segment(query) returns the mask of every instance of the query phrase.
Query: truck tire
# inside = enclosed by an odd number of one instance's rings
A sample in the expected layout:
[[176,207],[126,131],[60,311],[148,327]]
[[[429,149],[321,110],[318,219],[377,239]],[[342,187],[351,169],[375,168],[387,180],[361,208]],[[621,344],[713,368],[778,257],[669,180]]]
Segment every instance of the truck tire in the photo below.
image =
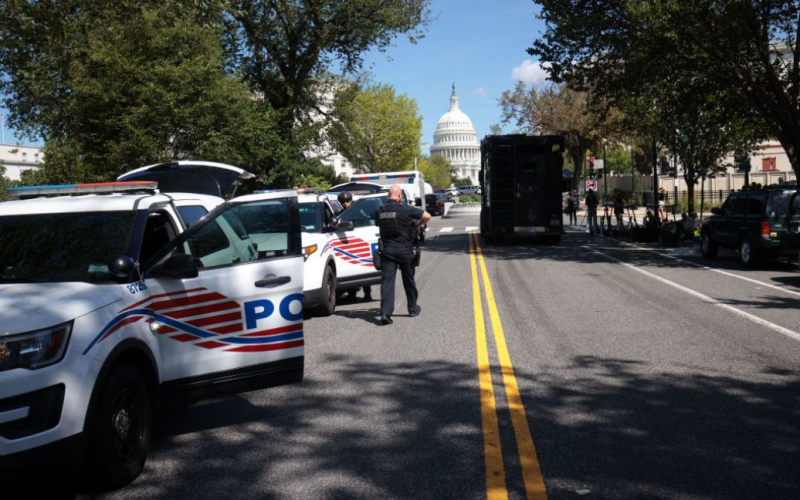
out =
[[707,259],[712,259],[716,258],[719,249],[719,245],[715,242],[712,241],[709,232],[705,231],[702,235],[701,240],[701,252],[703,257]]
[[749,236],[744,236],[741,240],[739,246],[739,259],[742,265],[747,268],[755,268],[760,259],[757,250],[753,247],[752,242]]
[[315,315],[325,317],[332,315],[335,311],[337,292],[337,280],[336,275],[332,267],[328,265],[325,270],[323,278],[322,295],[319,303],[314,310]]
[[130,364],[124,363],[113,368],[104,382],[98,400],[96,425],[90,430],[89,443],[89,466],[93,477],[97,478],[103,487],[116,489],[133,481],[143,470],[151,439],[152,419],[152,411],[151,396],[144,378],[138,369]]

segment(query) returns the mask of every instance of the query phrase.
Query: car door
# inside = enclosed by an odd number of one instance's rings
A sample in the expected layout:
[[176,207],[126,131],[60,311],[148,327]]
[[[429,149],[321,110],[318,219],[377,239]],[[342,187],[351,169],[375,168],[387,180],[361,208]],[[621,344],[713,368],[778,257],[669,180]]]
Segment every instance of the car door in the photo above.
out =
[[149,298],[131,306],[152,319],[151,328],[158,340],[162,381],[169,387],[195,391],[207,389],[215,394],[268,386],[301,379],[304,352],[302,295],[303,279],[303,262],[297,200],[295,193],[283,191],[237,198],[214,209],[145,263],[145,283],[150,293]]
[[337,276],[340,281],[346,281],[355,277],[367,274],[377,273],[374,267],[373,255],[378,251],[378,241],[380,234],[374,216],[375,212],[387,199],[386,195],[359,199],[349,208],[341,214],[341,220],[353,222],[354,229],[348,231],[331,233],[329,243],[333,248],[337,266]]

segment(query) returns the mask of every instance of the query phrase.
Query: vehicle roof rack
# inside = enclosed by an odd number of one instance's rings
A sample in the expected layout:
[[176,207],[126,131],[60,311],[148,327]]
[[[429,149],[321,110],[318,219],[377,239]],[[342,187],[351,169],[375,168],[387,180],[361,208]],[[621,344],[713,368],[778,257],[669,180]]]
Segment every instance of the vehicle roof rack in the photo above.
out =
[[69,195],[107,193],[130,193],[139,192],[154,193],[158,187],[158,183],[154,181],[121,181],[123,182],[91,183],[58,185],[40,186],[26,186],[7,189],[10,195],[18,198],[39,196],[58,195]]

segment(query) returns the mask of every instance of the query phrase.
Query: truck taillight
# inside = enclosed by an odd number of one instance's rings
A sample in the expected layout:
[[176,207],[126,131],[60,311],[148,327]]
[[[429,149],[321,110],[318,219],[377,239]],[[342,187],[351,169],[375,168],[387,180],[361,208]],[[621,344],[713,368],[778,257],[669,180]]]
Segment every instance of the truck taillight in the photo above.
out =
[[769,237],[770,233],[770,223],[766,221],[765,221],[761,223],[761,235],[767,237]]

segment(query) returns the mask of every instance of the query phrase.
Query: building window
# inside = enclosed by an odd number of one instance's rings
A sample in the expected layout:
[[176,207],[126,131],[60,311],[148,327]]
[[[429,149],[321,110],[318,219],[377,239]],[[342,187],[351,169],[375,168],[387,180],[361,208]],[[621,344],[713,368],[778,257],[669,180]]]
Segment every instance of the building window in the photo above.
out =
[[775,171],[776,169],[776,158],[774,157],[764,157],[766,158],[762,158],[762,170],[765,171]]
[[22,161],[25,162],[27,161],[27,152],[23,152],[22,155]]
[[34,159],[34,161],[37,163],[39,163],[39,153],[35,153],[34,156],[35,161]]

